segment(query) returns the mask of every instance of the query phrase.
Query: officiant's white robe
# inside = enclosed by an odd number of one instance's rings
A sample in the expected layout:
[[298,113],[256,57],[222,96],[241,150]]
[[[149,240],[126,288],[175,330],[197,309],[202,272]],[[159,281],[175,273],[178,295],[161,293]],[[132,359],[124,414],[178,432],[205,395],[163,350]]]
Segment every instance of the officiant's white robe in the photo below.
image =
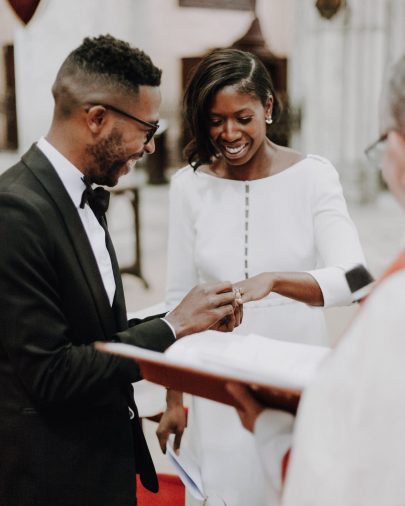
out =
[[[320,369],[319,373],[302,398],[296,424],[289,467],[283,491],[283,506],[395,506],[405,505],[405,394],[405,272],[401,270],[391,275],[378,286],[360,310],[352,325]],[[280,468],[272,457],[277,457],[272,449],[277,439],[274,435],[274,426],[263,421],[273,412],[264,412],[256,424],[256,437],[264,465],[274,484],[278,481]]]

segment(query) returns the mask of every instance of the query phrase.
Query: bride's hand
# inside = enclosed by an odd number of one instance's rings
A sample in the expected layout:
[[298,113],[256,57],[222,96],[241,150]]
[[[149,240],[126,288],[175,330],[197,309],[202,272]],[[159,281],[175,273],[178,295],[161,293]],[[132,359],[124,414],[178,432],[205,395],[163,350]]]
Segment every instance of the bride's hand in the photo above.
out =
[[245,303],[251,301],[259,300],[265,297],[272,291],[274,282],[274,273],[262,273],[250,278],[233,284],[234,289],[240,291],[241,297],[242,302]]

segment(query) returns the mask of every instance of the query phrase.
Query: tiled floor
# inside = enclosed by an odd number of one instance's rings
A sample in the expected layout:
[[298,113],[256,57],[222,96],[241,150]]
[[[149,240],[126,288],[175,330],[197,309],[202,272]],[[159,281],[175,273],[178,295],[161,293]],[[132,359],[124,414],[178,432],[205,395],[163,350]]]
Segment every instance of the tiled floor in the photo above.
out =
[[[128,311],[135,311],[149,306],[163,300],[165,287],[168,195],[168,185],[152,186],[144,185],[140,193],[140,208],[142,248],[143,273],[150,286],[147,291],[140,280],[132,276],[124,275],[124,287],[127,299]],[[349,205],[351,215],[357,226],[366,256],[369,268],[374,275],[378,275],[399,249],[403,241],[405,229],[404,225],[403,214],[389,193],[383,192],[375,203],[364,206],[356,205]],[[340,308],[327,310],[327,319],[332,339],[336,338],[347,324],[354,308]],[[154,432],[157,426],[152,422],[146,422],[145,429],[149,444],[158,469],[165,472],[171,472],[172,468],[161,453]]]

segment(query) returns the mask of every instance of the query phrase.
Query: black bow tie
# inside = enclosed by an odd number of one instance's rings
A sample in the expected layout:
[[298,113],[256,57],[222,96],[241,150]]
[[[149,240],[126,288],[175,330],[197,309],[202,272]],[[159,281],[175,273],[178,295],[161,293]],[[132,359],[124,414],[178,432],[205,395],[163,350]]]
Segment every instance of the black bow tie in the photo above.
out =
[[80,208],[84,208],[85,204],[87,202],[97,218],[98,219],[105,215],[109,205],[110,196],[110,192],[101,187],[92,188],[91,184],[85,176],[82,179],[86,187],[83,192],[80,204]]

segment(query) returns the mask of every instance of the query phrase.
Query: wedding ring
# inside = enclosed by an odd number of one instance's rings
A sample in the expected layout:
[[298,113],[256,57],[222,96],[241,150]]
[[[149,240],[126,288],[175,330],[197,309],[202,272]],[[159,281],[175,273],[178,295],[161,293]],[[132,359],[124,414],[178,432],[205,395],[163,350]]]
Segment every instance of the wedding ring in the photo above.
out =
[[241,288],[237,287],[235,287],[234,289],[233,287],[233,292],[235,296],[235,298],[240,298],[243,294],[243,292]]

